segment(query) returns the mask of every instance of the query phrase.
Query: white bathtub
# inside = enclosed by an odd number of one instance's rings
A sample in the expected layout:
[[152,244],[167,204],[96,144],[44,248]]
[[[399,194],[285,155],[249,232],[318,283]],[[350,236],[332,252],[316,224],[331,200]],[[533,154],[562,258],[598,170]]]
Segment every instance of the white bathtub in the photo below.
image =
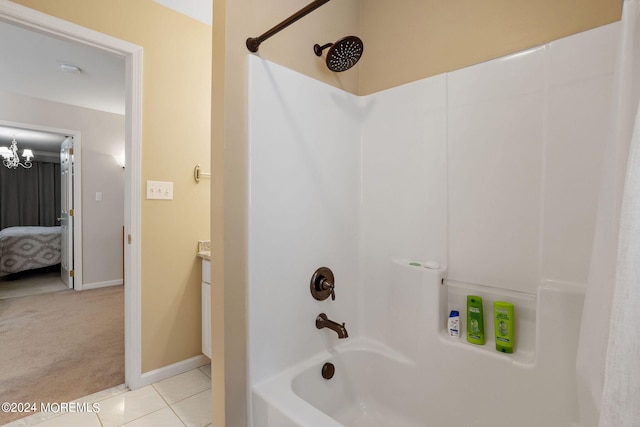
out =
[[408,427],[421,426],[420,420],[424,418],[419,409],[411,404],[411,400],[404,396],[402,384],[407,384],[412,380],[413,366],[382,354],[363,349],[351,349],[337,354],[326,361],[335,365],[335,376],[331,379],[324,379],[320,374],[317,366],[311,367],[297,375],[293,380],[291,386],[296,395],[345,426],[381,427],[388,426]]
[[[488,372],[481,366],[472,371],[476,375],[454,379],[455,372],[435,372],[429,369],[420,369],[413,363],[375,349],[375,344],[360,340],[355,345],[345,346],[332,355],[324,354],[313,358],[253,388],[253,427],[459,427],[472,425],[479,427],[576,427],[577,423],[568,403],[573,398],[554,391],[552,381],[545,392],[533,378],[535,369],[526,369],[529,381],[518,375],[497,379],[495,386],[481,383]],[[328,361],[335,365],[335,376],[327,381],[321,376],[322,365]]]
[[[421,408],[412,404],[413,399],[406,399],[407,388],[402,385],[414,380],[414,364],[399,355],[375,342],[362,339],[356,339],[338,347],[333,354],[325,353],[313,358],[254,388],[253,398],[254,412],[254,427],[271,426],[286,427],[301,426],[336,427],[341,426],[356,427],[423,427]],[[329,362],[335,366],[335,373],[332,379],[324,379],[321,373],[323,364]]]
[[[489,336],[486,345],[478,346],[446,336],[442,314],[446,310],[447,298],[452,301],[474,289],[447,289],[433,273],[401,267],[393,273],[398,282],[391,285],[396,289],[388,298],[390,310],[396,307],[397,311],[385,315],[385,323],[378,325],[377,337],[350,337],[252,387],[252,427],[460,427],[473,425],[479,427],[577,427],[577,399],[575,391],[575,351],[583,293],[574,286],[555,283],[541,286],[537,296],[517,302],[521,307],[520,332],[531,337],[530,343],[522,342],[513,355],[497,353]],[[324,379],[321,374],[323,363],[334,363],[336,373],[332,379]],[[526,310],[526,304],[532,305],[530,314]],[[485,290],[485,296],[491,299],[491,294]],[[485,330],[491,331],[492,323]]]

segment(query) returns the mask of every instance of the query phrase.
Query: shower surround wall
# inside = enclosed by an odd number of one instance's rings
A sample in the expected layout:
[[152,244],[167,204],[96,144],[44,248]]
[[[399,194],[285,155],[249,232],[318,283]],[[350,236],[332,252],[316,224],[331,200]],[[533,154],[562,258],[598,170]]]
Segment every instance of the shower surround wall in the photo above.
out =
[[[460,303],[466,292],[485,292],[491,297],[512,297],[522,301],[519,343],[512,360],[522,370],[541,369],[542,375],[557,379],[554,384],[565,407],[543,409],[551,413],[558,408],[559,426],[577,422],[574,363],[582,300],[590,260],[604,142],[607,133],[613,71],[620,27],[615,23],[547,44],[535,49],[363,97],[357,97],[251,55],[249,59],[249,127],[250,131],[249,192],[249,387],[338,344],[335,332],[315,329],[315,316],[324,311],[333,321],[345,322],[350,337],[367,336],[407,354],[427,325],[403,324],[401,331],[389,329],[388,320],[404,308],[394,306],[394,290],[389,287],[390,259],[435,260],[448,268],[445,275],[449,291],[449,306]],[[309,278],[320,265],[332,268],[336,277],[336,301],[315,301],[309,293]],[[477,348],[460,340],[458,358],[472,364],[474,358],[496,357],[492,344]],[[568,335],[555,343],[539,335],[561,318]],[[455,366],[444,366],[454,377],[440,380],[462,383]]]
[[[251,382],[260,382],[277,372],[314,354],[338,340],[336,334],[326,329],[318,332],[315,327],[315,317],[323,311],[331,320],[345,322],[350,335],[357,335],[359,331],[356,307],[359,287],[360,134],[360,109],[357,97],[251,56],[250,60],[249,179],[249,302],[249,349]],[[315,270],[323,266],[330,266],[335,276],[336,300],[316,301],[310,293],[310,279]]]

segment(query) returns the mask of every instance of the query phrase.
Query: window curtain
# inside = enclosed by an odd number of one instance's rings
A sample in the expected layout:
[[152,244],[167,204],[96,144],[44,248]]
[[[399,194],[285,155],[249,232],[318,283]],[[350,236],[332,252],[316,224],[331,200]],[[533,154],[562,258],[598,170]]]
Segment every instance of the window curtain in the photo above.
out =
[[39,162],[33,162],[32,168],[28,169],[21,168],[15,169],[9,169],[0,164],[0,229],[13,226],[56,226],[60,224],[57,220],[60,214],[60,190],[61,186],[60,165],[55,163]]

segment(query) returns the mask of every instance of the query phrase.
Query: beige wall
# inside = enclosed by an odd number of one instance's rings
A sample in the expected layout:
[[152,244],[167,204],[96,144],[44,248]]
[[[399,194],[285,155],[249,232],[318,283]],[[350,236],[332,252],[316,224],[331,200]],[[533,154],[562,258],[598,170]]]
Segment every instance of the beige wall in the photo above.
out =
[[[351,92],[357,92],[360,71],[357,67],[343,73],[335,73],[328,70],[323,57],[319,58],[313,52],[314,44],[332,43],[347,35],[359,35],[359,8],[360,0],[331,1],[266,41],[259,48],[259,56]],[[234,6],[239,8],[239,18],[247,22],[241,22],[237,39],[239,44],[232,47],[228,45],[227,48],[239,49],[240,54],[245,55],[249,53],[244,44],[246,38],[259,36],[312,1],[305,0],[287,0],[283,1],[256,1],[252,7]]]
[[[619,19],[621,1],[611,0],[478,1],[464,0],[449,2],[434,0],[347,0],[330,2],[264,43],[260,48],[259,56],[353,93],[366,94],[480,62]],[[247,186],[246,57],[245,38],[259,35],[310,2],[306,0],[214,0],[212,147],[213,178],[212,182],[213,318],[213,413],[215,426],[246,426],[246,249]],[[350,34],[360,35],[366,44],[362,63],[342,74],[329,73],[311,50],[314,43],[325,43]]]
[[196,184],[191,174],[197,162],[208,172],[210,145],[211,27],[173,11],[150,0],[15,0],[20,4],[143,47],[142,170],[143,195],[146,180],[174,181],[174,201],[142,200],[142,266],[142,371],[147,372],[200,354],[200,264],[195,255],[198,240],[209,238],[209,182]]
[[470,0],[442,1],[438,0],[404,0],[384,1],[370,0],[364,2],[361,11],[360,35],[365,43],[365,52],[361,61],[359,94],[364,95],[445,72],[465,67],[548,42],[555,39],[619,20],[621,13],[621,0],[486,0],[482,1]]

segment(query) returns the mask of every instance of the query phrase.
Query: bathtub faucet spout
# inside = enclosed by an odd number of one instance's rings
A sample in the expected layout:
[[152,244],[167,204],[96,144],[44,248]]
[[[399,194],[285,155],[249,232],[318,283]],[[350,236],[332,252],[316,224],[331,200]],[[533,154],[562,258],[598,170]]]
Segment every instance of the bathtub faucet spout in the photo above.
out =
[[349,337],[344,323],[340,324],[336,322],[329,320],[325,313],[322,313],[317,316],[316,321],[316,325],[317,329],[328,328],[336,332],[340,339]]

